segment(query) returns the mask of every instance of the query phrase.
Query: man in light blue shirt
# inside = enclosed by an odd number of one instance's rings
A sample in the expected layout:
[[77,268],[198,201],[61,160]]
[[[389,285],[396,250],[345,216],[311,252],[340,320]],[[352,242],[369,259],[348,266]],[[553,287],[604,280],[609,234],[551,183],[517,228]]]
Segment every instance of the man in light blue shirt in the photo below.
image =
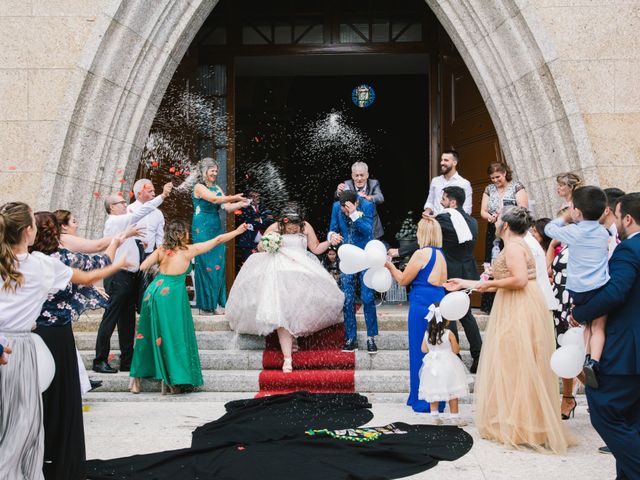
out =
[[[598,222],[607,205],[606,195],[599,187],[587,186],[577,189],[573,194],[573,205],[563,216],[551,221],[545,228],[545,235],[569,245],[569,258],[567,268],[567,280],[566,287],[572,298],[574,305],[581,305],[588,302],[609,280],[608,266],[609,232]],[[598,365],[605,341],[605,333],[606,317],[600,317],[593,320],[585,331],[588,353],[583,371],[585,375],[585,383],[592,388],[598,388],[597,375]],[[571,220],[576,223],[567,224]]]

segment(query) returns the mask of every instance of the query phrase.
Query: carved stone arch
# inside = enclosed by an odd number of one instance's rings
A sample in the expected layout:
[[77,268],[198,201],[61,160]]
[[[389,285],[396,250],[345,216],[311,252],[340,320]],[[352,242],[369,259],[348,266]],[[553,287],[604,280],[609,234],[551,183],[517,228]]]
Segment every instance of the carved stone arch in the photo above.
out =
[[[155,114],[171,78],[189,45],[218,0],[112,0],[97,19],[96,25],[75,72],[60,116],[59,127],[44,176],[40,208],[69,208],[78,214],[84,233],[96,235],[101,231],[104,218],[103,201],[92,194],[98,191],[129,191],[132,186],[118,181],[123,178],[132,179]],[[551,212],[555,174],[565,169],[583,173],[592,182],[595,178],[595,166],[586,131],[571,88],[563,74],[553,45],[541,26],[532,7],[522,0],[498,0],[491,2],[448,0],[426,0],[454,42],[476,82],[489,110],[506,157],[538,203],[538,211]]]

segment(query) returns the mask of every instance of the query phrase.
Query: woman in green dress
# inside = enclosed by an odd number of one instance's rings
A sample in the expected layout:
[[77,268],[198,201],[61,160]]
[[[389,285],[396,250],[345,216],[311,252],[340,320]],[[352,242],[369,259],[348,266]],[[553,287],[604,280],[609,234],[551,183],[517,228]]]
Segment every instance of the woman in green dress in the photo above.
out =
[[[199,179],[194,188],[192,199],[194,210],[192,225],[192,237],[194,242],[205,242],[224,232],[220,216],[220,210],[231,211],[248,206],[249,202],[242,194],[232,195],[225,195],[221,188],[215,183],[219,170],[219,164],[210,158],[204,158],[199,164]],[[226,300],[225,257],[226,247],[222,244],[195,259],[195,279],[196,307],[203,311],[223,314]]]
[[163,394],[168,386],[173,394],[179,391],[179,385],[199,386],[203,384],[197,344],[189,300],[186,288],[185,277],[190,271],[192,258],[206,253],[248,230],[246,224],[242,224],[234,231],[220,235],[205,242],[187,245],[189,238],[188,228],[184,222],[175,219],[166,225],[164,244],[153,252],[140,266],[141,270],[145,270],[158,263],[160,272],[146,290],[143,298],[141,312],[136,332],[134,352],[130,373],[131,378],[130,389],[133,393],[140,393],[140,378],[162,380]]

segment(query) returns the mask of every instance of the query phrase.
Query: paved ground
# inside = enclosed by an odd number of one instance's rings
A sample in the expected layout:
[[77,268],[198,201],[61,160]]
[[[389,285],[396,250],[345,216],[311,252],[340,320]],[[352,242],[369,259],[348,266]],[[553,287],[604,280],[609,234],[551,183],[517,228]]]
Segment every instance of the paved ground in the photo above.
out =
[[[87,401],[88,410],[85,414],[85,428],[87,448],[87,458],[110,458],[187,447],[190,443],[192,430],[202,424],[220,417],[224,412],[224,401],[209,401],[207,395],[199,394],[166,401],[158,394],[149,393],[136,396],[136,401],[103,402],[99,401]],[[578,406],[575,418],[567,422],[579,441],[579,445],[571,449],[567,456],[544,455],[528,451],[513,451],[479,438],[476,429],[471,425],[464,429],[474,437],[474,446],[468,454],[454,463],[443,462],[433,469],[408,478],[415,479],[462,480],[490,479],[563,480],[574,478],[594,480],[607,480],[616,477],[613,456],[598,453],[597,448],[603,444],[596,432],[592,429],[585,406]],[[403,404],[373,402],[374,418],[370,425],[382,425],[396,421],[411,423],[421,423],[429,421],[425,415],[414,413]],[[462,415],[471,418],[472,405],[462,405]]]

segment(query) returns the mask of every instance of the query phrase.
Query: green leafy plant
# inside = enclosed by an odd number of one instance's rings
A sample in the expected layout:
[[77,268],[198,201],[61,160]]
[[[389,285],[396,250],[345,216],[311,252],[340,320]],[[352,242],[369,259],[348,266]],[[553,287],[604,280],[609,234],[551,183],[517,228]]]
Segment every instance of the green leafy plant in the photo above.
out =
[[404,220],[399,231],[395,236],[396,240],[414,240],[416,237],[417,229],[417,225],[413,218],[413,212],[409,211],[406,218]]

